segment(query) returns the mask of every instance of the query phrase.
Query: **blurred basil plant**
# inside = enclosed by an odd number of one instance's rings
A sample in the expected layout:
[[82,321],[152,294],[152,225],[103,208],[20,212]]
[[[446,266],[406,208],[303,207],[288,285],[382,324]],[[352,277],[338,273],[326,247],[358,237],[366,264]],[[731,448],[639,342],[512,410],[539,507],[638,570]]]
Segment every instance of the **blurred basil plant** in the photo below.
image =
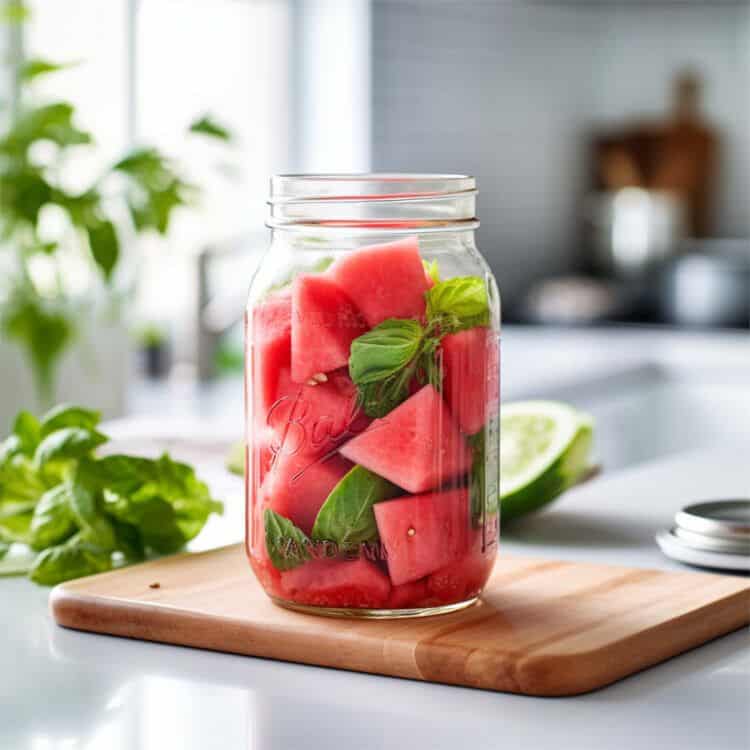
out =
[[[175,209],[195,204],[200,189],[184,177],[178,164],[154,147],[140,146],[125,153],[88,184],[72,190],[62,177],[88,149],[94,148],[94,136],[77,124],[75,106],[69,101],[39,101],[33,90],[37,79],[52,75],[68,66],[53,61],[35,58],[8,62],[15,80],[15,100],[10,118],[6,129],[0,132],[0,333],[21,347],[32,370],[41,404],[53,398],[56,368],[62,354],[74,342],[80,318],[94,294],[114,296],[112,279],[123,257],[122,245],[142,233],[153,232],[166,236]],[[98,288],[73,294],[64,283],[63,264],[71,265],[71,260],[93,268],[99,278]],[[189,133],[228,142],[232,135],[223,127],[204,114],[189,126]],[[42,216],[55,206],[57,231],[52,238],[43,225]],[[28,18],[28,12],[5,13],[5,22],[22,23]],[[18,1],[6,7],[19,9]],[[45,274],[34,273],[42,266]]]

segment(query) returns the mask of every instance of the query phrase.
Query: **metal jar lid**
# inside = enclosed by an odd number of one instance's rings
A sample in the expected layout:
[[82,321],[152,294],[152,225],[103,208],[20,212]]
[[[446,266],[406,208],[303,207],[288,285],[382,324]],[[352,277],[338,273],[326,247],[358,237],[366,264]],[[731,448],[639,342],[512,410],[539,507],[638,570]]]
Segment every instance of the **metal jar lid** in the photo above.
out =
[[677,529],[687,532],[691,536],[696,534],[716,540],[723,540],[734,541],[750,548],[750,500],[744,499],[733,499],[698,503],[688,506],[675,515],[675,525]]
[[693,565],[730,570],[750,570],[750,499],[732,499],[697,503],[688,506],[676,514],[673,529],[657,534],[657,541],[663,552],[671,558]]

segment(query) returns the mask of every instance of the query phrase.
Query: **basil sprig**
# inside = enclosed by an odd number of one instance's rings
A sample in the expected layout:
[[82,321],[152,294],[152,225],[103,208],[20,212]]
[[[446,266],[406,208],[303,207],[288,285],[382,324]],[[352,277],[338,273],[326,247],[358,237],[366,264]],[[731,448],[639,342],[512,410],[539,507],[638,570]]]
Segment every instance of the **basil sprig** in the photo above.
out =
[[[485,282],[479,276],[455,278],[436,283],[425,293],[426,307],[426,324],[408,319],[388,319],[353,341],[350,352],[349,372],[353,382],[357,385],[360,406],[368,416],[379,418],[384,416],[409,397],[411,383],[415,379],[420,386],[428,383],[441,389],[441,368],[438,359],[438,349],[441,338],[447,334],[489,323],[489,306]],[[437,269],[433,268],[433,278],[437,278]]]
[[49,585],[143,559],[146,555],[171,553],[181,548],[201,531],[211,513],[221,512],[223,506],[212,498],[208,486],[197,478],[192,467],[172,460],[166,453],[156,460],[126,455],[96,456],[96,451],[108,438],[97,429],[100,413],[78,406],[60,405],[39,419],[28,412],[21,412],[15,420],[12,433],[0,445],[0,556],[6,555],[0,566],[0,576],[27,574],[33,581]]

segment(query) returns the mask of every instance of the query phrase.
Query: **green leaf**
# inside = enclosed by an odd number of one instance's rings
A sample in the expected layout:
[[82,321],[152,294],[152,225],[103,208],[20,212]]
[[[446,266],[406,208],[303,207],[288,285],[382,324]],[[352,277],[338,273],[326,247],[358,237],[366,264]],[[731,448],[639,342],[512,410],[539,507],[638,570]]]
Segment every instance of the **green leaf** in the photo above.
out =
[[109,281],[119,258],[119,240],[114,226],[111,221],[102,221],[97,224],[88,227],[89,246],[95,262],[103,273],[105,280]]
[[41,467],[51,461],[73,459],[78,459],[90,454],[94,450],[108,440],[106,436],[95,430],[91,430],[74,427],[66,427],[51,433],[44,438],[37,448],[34,458],[34,462],[37,467]]
[[403,369],[417,354],[422,343],[423,331],[422,327],[417,321],[402,319],[389,319],[352,341],[349,363],[350,376],[355,384],[364,385],[381,381]]
[[[20,168],[9,167],[0,177],[0,182],[2,201],[0,205],[3,212],[17,221],[23,221],[35,227],[42,207],[53,200],[53,189],[39,168],[24,163]],[[0,142],[0,151],[5,150],[1,141]]]
[[55,585],[61,582],[109,570],[112,566],[111,554],[87,542],[79,535],[75,535],[62,544],[48,548],[39,554],[30,573],[30,578],[37,583],[45,585]]
[[310,559],[310,551],[311,543],[307,536],[289,520],[267,507],[264,513],[265,536],[266,548],[272,562],[277,569],[283,571],[295,568]]
[[116,538],[114,529],[110,520],[99,508],[95,491],[88,487],[78,473],[72,482],[64,484],[67,489],[69,500],[69,504],[76,522],[80,529],[82,538],[102,549],[110,551],[116,548]]
[[438,265],[436,260],[429,261],[423,260],[423,265],[426,273],[430,277],[434,284],[440,283],[440,277]]
[[193,186],[181,179],[172,162],[154,148],[141,148],[133,151],[113,166],[113,170],[127,176],[133,184],[127,199],[134,225],[138,231],[152,229],[162,234],[167,232],[172,214],[175,208],[189,203],[196,190]]
[[23,0],[5,0],[4,4],[0,5],[0,22],[11,24],[20,24],[25,22],[30,19],[31,15],[29,7]]
[[41,550],[60,543],[64,541],[75,533],[77,529],[70,503],[70,493],[67,484],[61,484],[47,491],[41,498],[34,511],[29,531],[29,545],[36,550]]
[[26,411],[20,411],[16,417],[11,435],[0,444],[0,466],[18,454],[28,457],[33,457],[34,452],[40,440],[40,427],[39,422],[34,415]]
[[439,320],[442,333],[453,332],[481,325],[487,325],[489,321],[489,308],[486,284],[479,276],[453,278],[438,283],[425,293],[429,323]]
[[50,409],[41,419],[41,437],[45,437],[56,430],[68,427],[76,427],[89,430],[93,430],[99,423],[101,418],[101,412],[70,404],[64,403]]
[[312,538],[318,540],[329,540],[337,543],[340,549],[355,548],[361,543],[377,541],[378,533],[373,507],[375,503],[403,494],[402,490],[378,475],[357,464],[343,477],[330,493],[317,515],[312,531]]
[[142,536],[138,528],[131,524],[112,519],[111,522],[114,530],[116,541],[116,549],[122,556],[127,564],[142,561],[145,557],[145,550]]
[[28,82],[41,76],[60,71],[77,64],[75,63],[57,63],[47,60],[39,58],[32,58],[25,61],[20,70],[20,77],[23,82]]
[[232,134],[228,129],[217,122],[208,115],[204,115],[191,123],[189,127],[189,132],[206,136],[227,142],[232,141]]
[[26,543],[29,537],[32,514],[31,510],[28,505],[24,511],[22,507],[16,506],[16,513],[5,509],[0,516],[0,538],[5,542],[19,542]]
[[35,470],[30,460],[24,456],[19,454],[0,464],[0,514],[10,505],[36,503],[48,488],[47,485]]
[[0,541],[0,559],[1,561],[5,556],[10,548],[10,543],[4,542],[5,541]]
[[38,419],[28,411],[22,410],[17,415],[14,421],[13,434],[19,437],[21,444],[21,452],[28,457],[32,457],[37,446],[41,439],[41,427]]
[[73,338],[75,326],[69,313],[55,302],[41,298],[29,285],[15,289],[10,297],[0,309],[0,327],[7,337],[16,341],[22,346],[31,363],[39,393],[44,399],[51,395],[54,371],[61,355]]
[[92,138],[90,134],[77,128],[73,123],[73,119],[75,111],[73,105],[68,102],[56,102],[23,110],[16,120],[13,126],[0,142],[0,150],[16,156],[23,155],[32,143],[41,140],[48,140],[63,148],[70,146],[92,144]]
[[104,491],[104,511],[120,520],[138,527],[145,546],[159,552],[174,552],[200,532],[211,513],[222,513],[223,505],[212,499],[207,485],[196,478],[194,470],[185,464],[174,461],[166,454],[155,460],[116,455],[87,463],[84,470],[89,474],[97,474]]

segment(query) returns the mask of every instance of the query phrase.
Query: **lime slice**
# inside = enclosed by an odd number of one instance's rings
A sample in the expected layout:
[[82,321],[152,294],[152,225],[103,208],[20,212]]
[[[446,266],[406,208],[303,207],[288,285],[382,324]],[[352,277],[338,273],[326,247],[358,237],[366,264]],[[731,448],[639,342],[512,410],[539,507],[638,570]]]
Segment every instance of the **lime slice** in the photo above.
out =
[[508,520],[539,509],[578,481],[587,470],[593,432],[593,423],[591,417],[563,403],[548,401],[527,401],[503,405],[501,412],[501,474],[500,488],[502,519]]
[[225,462],[226,468],[231,472],[240,475],[244,475],[245,465],[245,446],[244,442],[239,442],[234,444],[228,453]]

